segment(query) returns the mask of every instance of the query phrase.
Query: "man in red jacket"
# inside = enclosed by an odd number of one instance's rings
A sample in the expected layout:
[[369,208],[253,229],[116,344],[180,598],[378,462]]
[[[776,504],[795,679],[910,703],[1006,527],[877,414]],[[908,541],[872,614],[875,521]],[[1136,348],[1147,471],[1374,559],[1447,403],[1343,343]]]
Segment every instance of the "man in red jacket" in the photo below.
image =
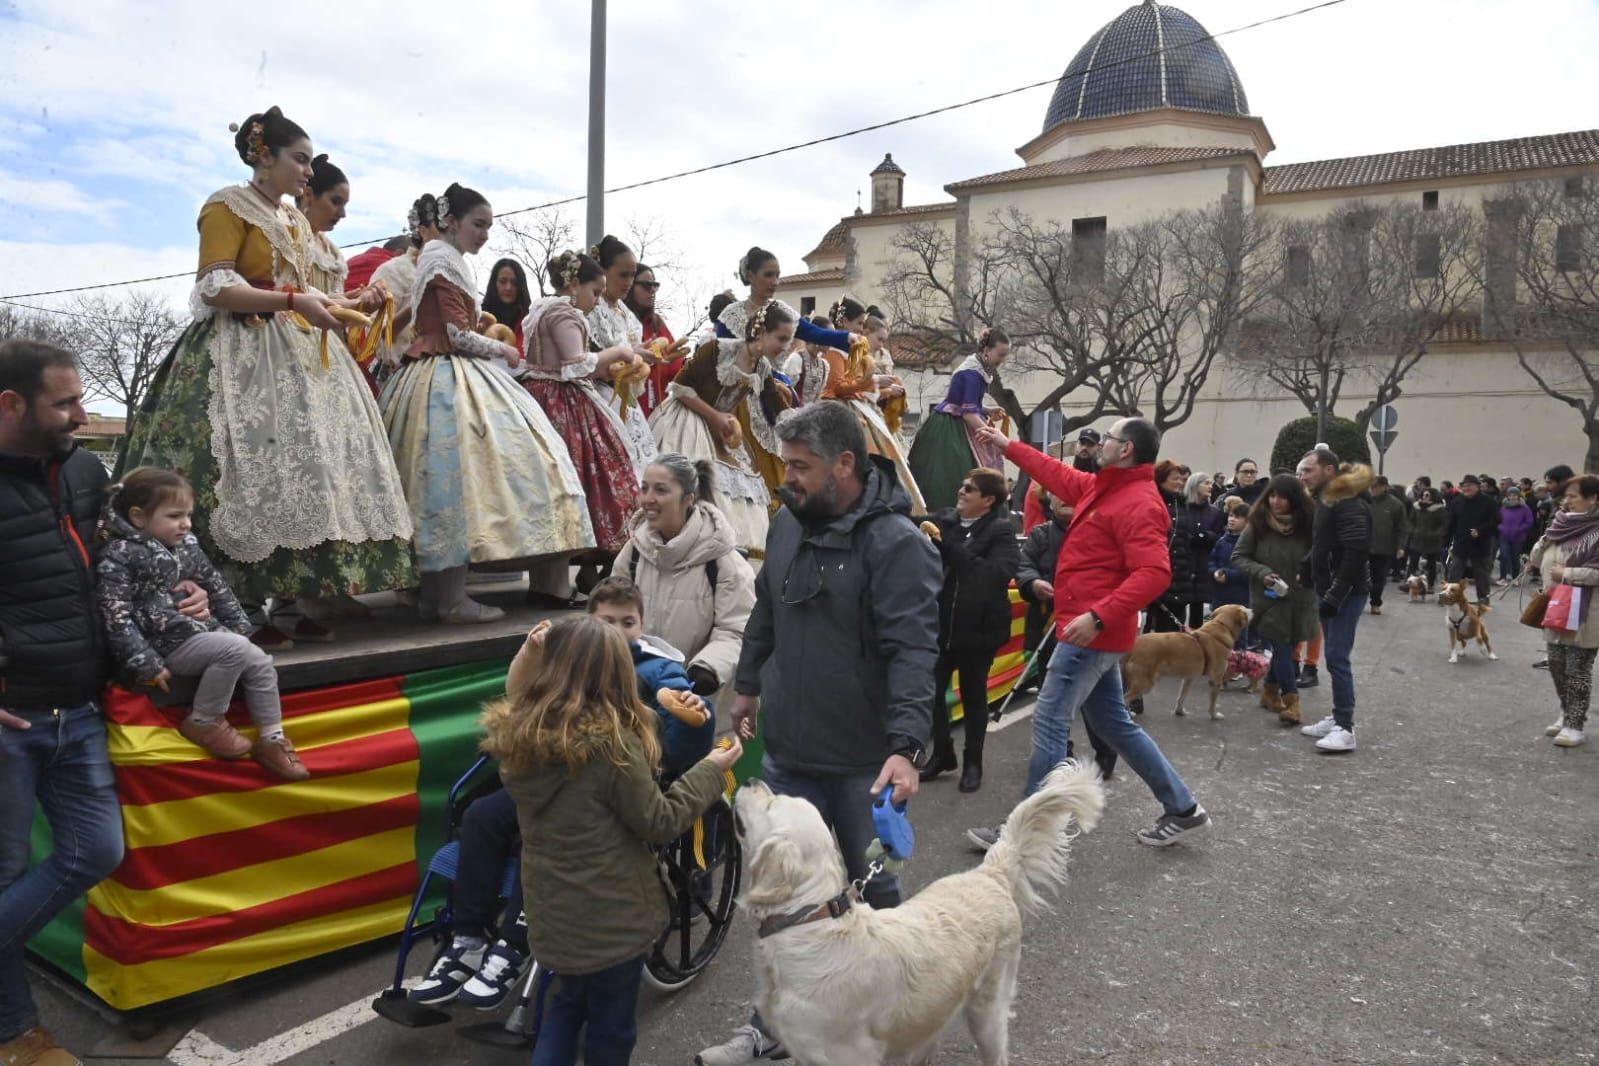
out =
[[[1153,826],[1137,833],[1140,842],[1163,847],[1209,824],[1208,815],[1147,733],[1131,719],[1124,697],[1119,665],[1139,635],[1139,611],[1157,599],[1171,583],[1167,536],[1171,519],[1154,483],[1152,467],[1161,441],[1158,431],[1143,419],[1123,419],[1103,439],[1100,472],[1092,475],[1049,457],[989,426],[977,432],[982,442],[996,448],[1053,495],[1076,508],[1061,554],[1054,583],[1058,643],[1034,708],[1033,750],[1024,795],[1031,794],[1066,756],[1072,718],[1080,707],[1087,723],[1145,781],[1165,810]],[[986,850],[998,839],[998,828],[969,829],[970,842]]]

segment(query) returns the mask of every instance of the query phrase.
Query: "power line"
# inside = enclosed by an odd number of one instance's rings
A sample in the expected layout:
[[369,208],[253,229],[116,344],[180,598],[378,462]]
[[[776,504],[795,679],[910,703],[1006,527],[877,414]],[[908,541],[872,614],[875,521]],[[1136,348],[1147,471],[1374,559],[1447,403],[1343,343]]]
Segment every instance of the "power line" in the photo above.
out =
[[[607,195],[629,191],[761,160],[939,115],[1059,83],[1063,75],[1056,75],[1049,78],[905,116],[757,153],[607,189]],[[1170,54],[1208,42],[1343,4],[1349,0],[1323,0],[1315,4],[1200,37],[1169,48],[1161,47],[1096,67],[1095,71],[1103,71],[1165,54]],[[179,279],[192,275],[185,272],[114,282],[64,288],[0,297],[3,302]],[[581,194],[497,214],[497,217],[509,217],[584,201],[587,196]],[[338,246],[342,249],[362,248],[392,239],[392,235]]]

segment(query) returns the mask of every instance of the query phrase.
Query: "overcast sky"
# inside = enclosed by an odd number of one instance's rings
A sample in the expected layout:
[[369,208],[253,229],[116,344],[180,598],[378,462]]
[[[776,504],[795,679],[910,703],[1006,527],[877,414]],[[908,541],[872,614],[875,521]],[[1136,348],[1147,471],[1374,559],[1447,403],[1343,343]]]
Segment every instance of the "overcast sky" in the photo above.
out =
[[[501,211],[582,192],[585,183],[588,5],[577,1],[480,0],[469,4],[324,3],[220,4],[210,0],[0,0],[0,199],[8,224],[0,249],[0,295],[194,269],[197,208],[218,186],[246,179],[226,125],[278,103],[352,179],[351,214],[334,235],[347,243],[397,232],[413,197],[457,180],[482,190]],[[611,0],[607,185],[617,185],[833,133],[1059,75],[1085,39],[1126,6],[1125,0],[1015,0],[978,6],[967,0],[815,0],[802,4],[715,0]],[[1599,0],[1353,0],[1222,40],[1278,146],[1270,164],[1565,131],[1599,126]],[[906,203],[941,201],[946,183],[1018,165],[1015,149],[1039,132],[1050,88],[746,165],[609,198],[610,229],[647,218],[665,228],[699,289],[732,285],[735,260],[753,242],[774,249],[790,274],[806,269],[799,257],[868,190],[866,174],[889,150],[908,173]],[[1302,7],[1310,0],[1190,0],[1182,6],[1214,33]],[[583,204],[567,208],[581,228]],[[164,287],[180,299],[188,284]]]

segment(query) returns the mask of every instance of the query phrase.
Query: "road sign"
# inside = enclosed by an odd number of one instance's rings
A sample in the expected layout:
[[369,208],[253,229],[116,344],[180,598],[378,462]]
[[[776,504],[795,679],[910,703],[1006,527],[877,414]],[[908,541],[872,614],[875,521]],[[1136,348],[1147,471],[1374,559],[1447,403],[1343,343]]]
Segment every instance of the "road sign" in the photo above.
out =
[[1396,430],[1399,420],[1398,413],[1392,405],[1385,404],[1378,408],[1371,420],[1371,428],[1378,432],[1384,432]]
[[1374,431],[1368,434],[1380,454],[1386,452],[1397,437],[1397,431],[1392,430],[1386,431]]

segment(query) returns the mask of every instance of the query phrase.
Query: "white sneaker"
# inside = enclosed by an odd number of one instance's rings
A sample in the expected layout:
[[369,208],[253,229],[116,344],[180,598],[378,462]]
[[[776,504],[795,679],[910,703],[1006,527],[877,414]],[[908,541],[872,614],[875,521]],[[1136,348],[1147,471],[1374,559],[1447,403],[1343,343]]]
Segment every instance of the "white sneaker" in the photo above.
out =
[[1350,731],[1335,725],[1329,733],[1317,741],[1315,747],[1320,751],[1332,753],[1353,751],[1356,747],[1355,735]]
[[1312,725],[1302,726],[1301,731],[1302,735],[1318,738],[1326,737],[1336,726],[1336,719],[1331,716],[1327,716]]
[[765,1060],[782,1060],[790,1057],[780,1042],[764,1034],[753,1025],[746,1025],[737,1029],[727,1042],[700,1051],[694,1058],[695,1066],[741,1066]]
[[1564,728],[1564,718],[1558,718],[1550,725],[1545,728],[1544,735],[1552,737],[1560,733]]
[[1566,727],[1559,730],[1554,739],[1554,745],[1564,747],[1576,747],[1582,745],[1585,741],[1585,735],[1582,730]]

